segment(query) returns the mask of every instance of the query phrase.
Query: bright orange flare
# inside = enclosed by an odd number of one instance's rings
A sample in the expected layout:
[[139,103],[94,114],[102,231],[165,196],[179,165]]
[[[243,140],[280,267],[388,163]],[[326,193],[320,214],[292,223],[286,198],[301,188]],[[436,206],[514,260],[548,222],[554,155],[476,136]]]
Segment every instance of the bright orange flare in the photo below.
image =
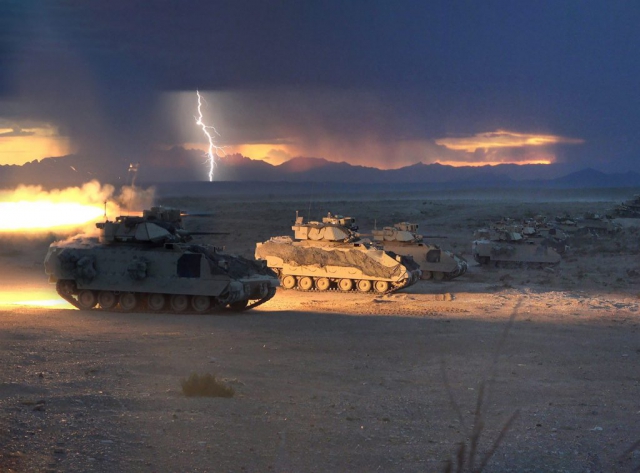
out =
[[100,206],[66,202],[41,201],[31,202],[27,201],[11,202],[0,202],[0,232],[31,231],[51,230],[61,227],[80,226],[97,220],[104,215],[104,208]]
[[35,290],[15,290],[17,291],[8,290],[0,293],[0,308],[22,306],[72,308],[73,306],[63,299],[58,297],[55,293],[55,291]]
[[37,234],[46,231],[54,231],[59,235],[63,233],[95,232],[94,223],[103,219],[105,214],[112,219],[124,212],[128,215],[135,214],[131,210],[147,208],[153,203],[154,188],[145,189],[124,186],[118,195],[114,195],[114,188],[110,185],[102,185],[95,180],[78,187],[72,187],[47,191],[38,186],[20,186],[12,190],[0,190],[0,234],[12,232],[26,232]]

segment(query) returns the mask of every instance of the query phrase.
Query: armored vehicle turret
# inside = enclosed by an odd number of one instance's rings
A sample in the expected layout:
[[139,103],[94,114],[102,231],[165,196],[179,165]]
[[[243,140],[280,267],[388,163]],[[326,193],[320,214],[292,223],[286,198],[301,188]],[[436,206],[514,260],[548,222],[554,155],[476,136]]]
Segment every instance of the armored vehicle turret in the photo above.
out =
[[467,272],[467,264],[465,260],[449,251],[441,249],[438,245],[425,243],[422,235],[418,235],[418,225],[414,223],[400,222],[391,227],[385,227],[381,230],[373,230],[372,234],[375,243],[380,245],[386,250],[390,250],[397,254],[410,256],[419,264],[422,271],[422,279],[432,279],[436,280],[453,279]]
[[189,243],[193,236],[211,233],[188,233],[182,225],[182,213],[176,209],[154,207],[143,212],[142,216],[122,216],[96,224],[100,232],[99,238],[79,236],[70,240],[52,243],[45,258],[45,270],[61,297],[79,309],[91,309],[97,306],[106,310],[166,312],[190,312],[203,313],[227,307],[237,310],[248,309],[264,303],[273,297],[279,283],[276,275],[264,263],[229,254],[214,246]]
[[256,259],[265,260],[270,268],[277,272],[282,286],[287,289],[312,290],[325,291],[335,289],[346,292],[354,290],[365,292],[389,293],[406,287],[416,282],[420,276],[419,266],[411,258],[377,248],[367,241],[360,238],[353,218],[329,214],[320,222],[312,221],[305,224],[302,217],[297,216],[293,226],[294,238],[286,236],[275,237],[266,242],[257,244],[255,254]]

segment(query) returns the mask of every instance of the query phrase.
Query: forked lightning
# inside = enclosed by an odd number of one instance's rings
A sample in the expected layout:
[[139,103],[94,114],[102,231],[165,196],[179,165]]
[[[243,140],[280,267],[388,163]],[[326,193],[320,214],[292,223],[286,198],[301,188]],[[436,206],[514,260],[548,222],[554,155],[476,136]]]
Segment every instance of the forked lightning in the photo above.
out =
[[216,135],[220,136],[215,127],[207,125],[203,122],[202,105],[202,98],[197,89],[198,105],[198,116],[196,119],[196,124],[201,127],[208,140],[207,163],[209,163],[209,182],[213,181],[214,170],[215,166],[215,157],[225,154],[223,147],[216,146],[213,135],[209,131],[210,128]]

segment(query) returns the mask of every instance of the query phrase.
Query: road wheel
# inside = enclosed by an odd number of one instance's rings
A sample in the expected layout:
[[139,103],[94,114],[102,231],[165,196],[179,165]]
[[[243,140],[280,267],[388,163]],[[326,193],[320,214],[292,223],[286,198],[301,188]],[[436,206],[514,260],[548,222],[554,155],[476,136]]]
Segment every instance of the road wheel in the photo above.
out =
[[192,297],[191,301],[191,305],[193,309],[197,312],[204,312],[208,310],[211,306],[210,296],[197,295]]
[[176,312],[182,312],[186,310],[189,305],[189,297],[186,295],[179,294],[175,294],[171,296],[170,303],[171,309]]
[[132,311],[137,307],[138,303],[138,297],[136,293],[127,292],[120,295],[119,302],[121,309],[125,311]]
[[97,304],[97,300],[96,295],[93,291],[89,290],[81,290],[78,295],[77,302],[81,309],[87,310],[93,308]]
[[430,280],[432,277],[433,276],[431,271],[422,271],[421,279],[424,280]]
[[340,290],[345,292],[350,291],[353,289],[353,281],[350,279],[342,279],[338,281],[338,286]]
[[101,291],[98,296],[98,303],[102,309],[108,310],[114,308],[117,304],[117,300],[116,296],[113,292],[109,291]]
[[358,280],[357,285],[358,291],[363,292],[368,292],[372,289],[372,284],[370,280]]
[[390,286],[388,281],[376,281],[374,284],[374,290],[378,293],[386,293],[389,289]]
[[437,272],[433,272],[433,279],[437,281],[442,281],[444,278],[444,273],[439,271],[435,271]]
[[320,291],[326,291],[329,289],[330,285],[330,280],[327,278],[321,278],[316,281],[316,288]]
[[164,294],[157,293],[153,293],[148,295],[147,302],[147,306],[149,310],[156,312],[161,311],[165,306],[166,299]]
[[304,277],[299,280],[298,284],[300,289],[307,291],[312,289],[313,287],[313,280],[309,277]]
[[282,286],[286,289],[293,289],[296,285],[296,281],[297,283],[295,276],[290,275],[286,275],[282,280]]

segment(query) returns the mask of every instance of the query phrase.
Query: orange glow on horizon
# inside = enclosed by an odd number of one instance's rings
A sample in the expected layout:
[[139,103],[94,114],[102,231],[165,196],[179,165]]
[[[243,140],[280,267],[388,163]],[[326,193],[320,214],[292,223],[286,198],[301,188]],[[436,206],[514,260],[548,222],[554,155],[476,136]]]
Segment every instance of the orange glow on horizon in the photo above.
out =
[[[420,163],[427,165],[436,163],[454,167],[472,167],[493,166],[506,164],[521,165],[549,165],[556,162],[556,157],[551,147],[555,144],[580,144],[585,140],[550,135],[517,133],[504,130],[489,133],[481,133],[470,137],[446,138],[434,142],[430,140],[403,140],[395,142],[382,142],[371,139],[345,145],[328,140],[316,142],[313,150],[290,143],[251,143],[225,146],[227,154],[238,154],[256,161],[263,161],[276,166],[289,161],[295,157],[318,157],[334,163],[346,162],[353,166],[363,166],[386,170],[398,169]],[[183,146],[206,151],[202,144],[190,143]],[[480,155],[469,155],[480,149],[485,151]],[[441,146],[454,151],[444,153]],[[304,171],[309,169],[302,168],[297,171]]]
[[[287,152],[285,147],[281,145],[261,144],[247,144],[245,145],[230,146],[227,148],[228,154],[233,154],[237,153],[243,156],[256,161],[264,161],[274,165],[279,165],[292,159],[293,156]],[[437,164],[455,167],[463,167],[467,166],[472,167],[493,166],[505,164],[524,165],[549,165],[555,163],[553,155],[546,153],[535,153],[542,156],[533,159],[511,160],[507,159],[503,160],[475,161],[460,160],[456,161],[452,160],[437,160],[433,161],[429,159],[422,161],[418,161],[426,165],[433,164]],[[384,165],[378,162],[373,158],[368,163],[360,161],[348,163],[354,166],[365,166],[385,170],[399,169],[406,166],[415,165],[417,161],[399,163],[394,166]],[[325,157],[328,162],[338,163],[346,161],[344,160],[337,160]],[[267,152],[276,155],[279,151],[283,154],[280,156],[267,156]],[[191,148],[200,149],[205,149],[194,144]],[[306,168],[301,168],[296,171],[304,171],[309,170]],[[300,154],[295,154],[294,156],[300,156]]]
[[9,128],[0,128],[0,165],[21,165],[34,160],[39,160],[48,157],[55,157],[67,155],[73,151],[69,139],[58,135],[53,128],[42,127],[38,128],[22,129],[17,132]]
[[[261,144],[251,143],[249,144],[229,145],[221,146],[227,155],[239,154],[255,161],[263,161],[273,165],[279,165],[291,159],[294,155],[297,156],[300,154],[293,154],[286,145],[263,143]],[[201,143],[189,143],[191,142],[180,145],[186,149],[195,149],[206,153],[209,146]]]
[[541,159],[539,160],[531,160],[514,162],[510,161],[492,161],[486,162],[464,161],[436,161],[436,165],[437,164],[445,165],[455,167],[471,167],[494,166],[507,164],[520,165],[549,165],[554,163],[550,160]]
[[293,157],[287,146],[266,143],[268,144],[246,144],[231,146],[229,148],[232,153],[238,153],[244,156],[250,157],[251,159],[264,161],[274,165],[279,165],[289,160]]

